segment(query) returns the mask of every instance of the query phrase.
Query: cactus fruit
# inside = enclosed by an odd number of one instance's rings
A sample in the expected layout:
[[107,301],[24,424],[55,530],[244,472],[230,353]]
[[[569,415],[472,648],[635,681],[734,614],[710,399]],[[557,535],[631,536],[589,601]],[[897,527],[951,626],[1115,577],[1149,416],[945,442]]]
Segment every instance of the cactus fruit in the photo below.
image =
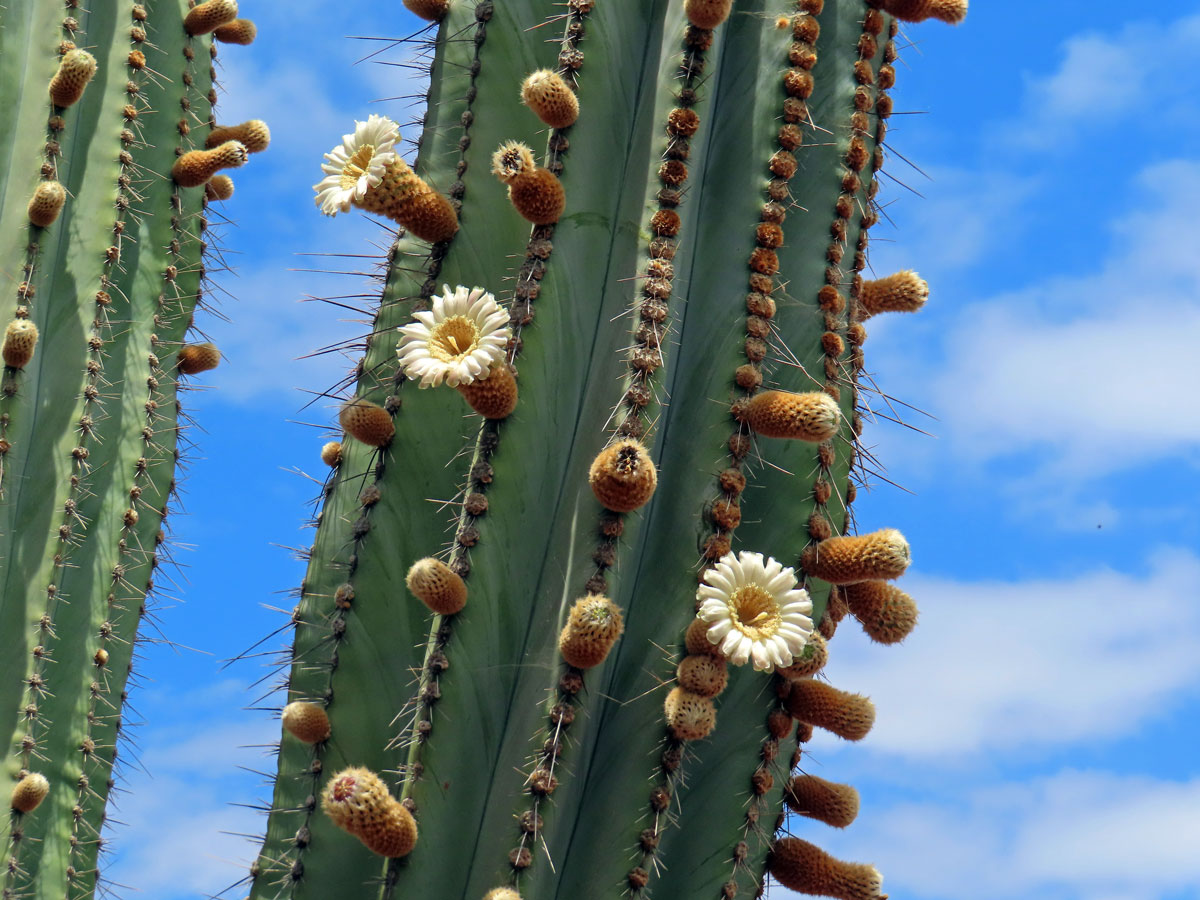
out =
[[285,706],[281,715],[282,727],[299,740],[309,744],[317,743],[328,739],[331,733],[329,719],[323,708],[313,703],[295,701]]
[[[690,900],[760,894],[797,747],[817,726],[857,741],[874,722],[871,701],[815,681],[831,649],[824,646],[849,608],[840,585],[895,578],[909,563],[898,531],[854,538],[850,512],[866,453],[859,441],[872,392],[861,388],[866,318],[903,305],[866,280],[870,231],[881,216],[878,175],[900,48],[896,18],[867,0],[654,0],[464,1],[423,8],[438,23],[412,36],[431,59],[429,106],[408,155],[396,122],[369,116],[325,156],[315,202],[326,215],[356,210],[399,224],[365,353],[341,420],[346,438],[328,475],[309,566],[292,620],[289,698],[320,698],[334,737],[312,745],[284,736],[265,842],[252,874],[251,900],[390,900],[431,890],[448,900],[578,897]],[[338,790],[344,766],[377,772],[373,820],[388,821],[396,803],[420,820],[421,841],[398,861],[396,833],[356,841],[310,800]],[[827,885],[878,894],[878,881],[815,857]],[[412,602],[399,584],[416,559],[436,574],[437,592],[412,579]],[[848,822],[848,799],[829,787],[826,820]],[[772,856],[783,879],[815,886],[790,870],[788,844]],[[817,813],[807,782],[792,784],[792,798]],[[457,601],[427,601],[452,583]]]
[[807,894],[844,900],[887,900],[881,893],[883,877],[870,865],[843,862],[834,858],[807,841],[786,837],[777,840],[772,848],[768,864],[771,873],[784,887]]
[[18,318],[9,323],[4,334],[2,347],[0,351],[5,365],[15,369],[20,369],[25,367],[33,357],[38,338],[38,330],[35,324],[28,319]]
[[809,575],[837,585],[846,585],[869,580],[895,579],[905,573],[911,561],[910,548],[902,534],[895,529],[884,529],[864,535],[839,537],[831,537],[807,548],[802,555],[801,564]]
[[205,149],[216,94],[211,39],[194,35],[236,13],[236,4],[172,2],[23,0],[0,9],[0,106],[5,112],[0,134],[0,269],[3,273],[4,368],[0,373],[0,772],[18,815],[0,817],[0,895],[16,898],[91,898],[101,882],[107,799],[120,774],[126,722],[125,694],[146,608],[154,609],[167,540],[165,517],[174,502],[176,461],[186,450],[179,381],[220,359],[216,349],[191,342],[191,326],[210,291],[221,235],[208,227],[205,184],[210,177],[172,179],[172,168],[198,152],[238,163],[244,156]]
[[36,810],[49,794],[50,784],[44,775],[37,773],[29,773],[20,778],[13,788],[10,807],[18,813],[27,814]]
[[406,583],[409,591],[435,613],[442,615],[452,615],[461,611],[467,602],[467,586],[460,576],[451,570],[446,564],[435,558],[429,557],[417,561],[410,568],[406,577]]

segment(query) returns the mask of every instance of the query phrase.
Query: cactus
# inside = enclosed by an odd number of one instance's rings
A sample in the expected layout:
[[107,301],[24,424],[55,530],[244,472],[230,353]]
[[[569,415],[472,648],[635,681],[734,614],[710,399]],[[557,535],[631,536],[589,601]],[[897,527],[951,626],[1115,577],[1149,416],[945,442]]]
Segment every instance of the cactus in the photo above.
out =
[[[234,0],[190,4],[184,0],[35,1],[4,4],[0,11],[0,248],[5,324],[0,419],[0,764],[11,809],[0,817],[3,898],[81,898],[96,891],[105,810],[122,730],[126,681],[157,565],[180,440],[177,396],[184,379],[216,365],[220,353],[211,345],[185,343],[205,284],[205,177],[214,159],[174,179],[206,146],[215,95],[212,37],[202,36],[237,16]],[[242,163],[249,148],[235,141],[221,146],[217,163]],[[255,149],[266,146],[261,130]]]
[[[861,375],[866,317],[919,308],[928,290],[911,271],[877,283],[863,276],[895,73],[897,18],[962,20],[966,0],[692,0],[405,3],[437,23],[420,37],[433,50],[429,102],[413,168],[391,156],[397,135],[373,117],[328,156],[317,200],[327,214],[360,206],[400,225],[337,452],[320,450],[331,469],[285,665],[288,702],[324,708],[328,740],[283,735],[265,843],[249,875],[251,898],[390,898],[431,893],[456,900],[608,897],[727,898],[760,894],[770,861],[785,884],[838,896],[880,897],[878,874],[774,838],[787,799],[802,813],[843,828],[858,809],[852,787],[789,778],[815,725],[856,741],[875,719],[870,699],[815,681],[838,623],[851,610],[890,643],[901,639],[917,615],[885,587],[909,565],[909,546],[894,528],[852,538],[855,483],[872,463],[858,439],[874,388]],[[329,798],[370,792],[374,821],[389,822],[397,802],[415,817],[416,838],[375,847]],[[431,246],[415,207],[440,208],[429,191],[453,204]],[[509,327],[498,331],[488,291],[496,295]],[[356,424],[366,406],[386,427]]]

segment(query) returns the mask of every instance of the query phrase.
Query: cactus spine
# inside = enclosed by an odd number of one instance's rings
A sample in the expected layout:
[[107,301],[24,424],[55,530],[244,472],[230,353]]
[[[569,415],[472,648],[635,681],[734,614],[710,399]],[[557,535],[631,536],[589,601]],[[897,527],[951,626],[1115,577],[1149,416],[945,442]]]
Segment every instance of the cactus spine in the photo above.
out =
[[6,336],[0,410],[0,766],[13,800],[0,821],[3,897],[90,897],[102,880],[97,867],[109,791],[119,772],[118,760],[126,682],[142,615],[153,585],[178,449],[178,356],[202,295],[206,235],[204,188],[184,188],[170,177],[177,156],[202,148],[211,123],[213,88],[209,39],[190,36],[183,26],[190,7],[185,0],[84,2],[41,0],[0,8],[0,103],[6,113],[0,143],[0,270],[8,274],[0,301],[11,334],[37,337],[36,351]]

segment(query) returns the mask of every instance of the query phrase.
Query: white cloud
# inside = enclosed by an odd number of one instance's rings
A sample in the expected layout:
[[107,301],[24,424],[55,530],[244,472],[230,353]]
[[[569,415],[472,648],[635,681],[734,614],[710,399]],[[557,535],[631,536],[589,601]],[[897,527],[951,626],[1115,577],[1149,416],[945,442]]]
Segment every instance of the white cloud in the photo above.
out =
[[[872,861],[885,875],[884,887],[894,896],[1006,898],[1019,897],[1035,900],[1162,900],[1180,890],[1193,890],[1200,879],[1200,778],[1179,783],[1142,776],[1067,770],[1046,778],[998,784],[920,803],[903,803],[881,810],[867,810],[849,830],[839,834],[805,822],[792,823],[797,833],[845,859]],[[780,889],[772,897],[799,897]]]
[[1181,78],[1178,57],[1167,48],[1189,45],[1200,39],[1200,15],[1191,14],[1167,23],[1127,22],[1120,28],[1079,34],[1064,41],[1061,61],[1053,72],[1043,75],[1024,75],[1023,113],[1018,121],[1005,123],[1001,140],[1024,147],[1048,149],[1080,136],[1083,130],[1112,129],[1124,116],[1148,114],[1147,106],[1164,113],[1191,92]]
[[[943,442],[892,440],[885,455],[893,461],[948,453],[980,465],[996,459],[1022,459],[1031,478],[1023,489],[1061,494],[1065,487],[1133,465],[1193,453],[1200,445],[1200,354],[1200,264],[1200,226],[1191,212],[1200,201],[1200,160],[1177,160],[1149,166],[1136,179],[1141,196],[1134,209],[1113,217],[1111,251],[1093,269],[977,300],[965,294],[967,286],[934,291],[926,323],[872,322],[869,361],[885,375],[889,391],[908,400],[915,397],[938,416]],[[942,332],[942,357],[911,354],[908,332]]]
[[[965,582],[908,575],[899,585],[914,596],[921,610],[921,623],[901,647],[869,646],[854,620],[843,622],[832,648],[827,673],[834,686],[871,695],[878,708],[877,725],[863,744],[850,749],[821,734],[814,743],[820,757],[838,754],[838,762],[874,771],[877,758],[933,759],[954,766],[982,765],[998,756],[1135,733],[1145,723],[1167,713],[1200,683],[1200,608],[1195,601],[1200,559],[1182,551],[1163,551],[1153,557],[1146,575],[1134,576],[1102,568],[1076,577],[1012,582]],[[997,554],[1023,552],[1018,547],[996,547]]]

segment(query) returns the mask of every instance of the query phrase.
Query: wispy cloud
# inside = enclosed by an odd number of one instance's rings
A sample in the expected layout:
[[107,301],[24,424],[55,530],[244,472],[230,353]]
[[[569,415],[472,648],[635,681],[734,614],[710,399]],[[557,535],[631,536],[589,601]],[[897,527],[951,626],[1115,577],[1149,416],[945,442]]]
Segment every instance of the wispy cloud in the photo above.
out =
[[[885,888],[896,895],[930,898],[1026,898],[1030,900],[1147,900],[1179,896],[1176,891],[1194,889],[1200,878],[1200,855],[1194,851],[1200,828],[1200,779],[1178,782],[1134,775],[1069,770],[1027,782],[1001,783],[865,812],[844,834],[799,821],[792,824],[798,833],[846,859],[872,861],[885,875]],[[799,898],[781,889],[774,897]]]
[[[1024,752],[1135,733],[1147,722],[1165,714],[1200,685],[1200,609],[1194,601],[1196,584],[1200,582],[1200,558],[1185,552],[1165,550],[1152,559],[1148,573],[1139,576],[1100,569],[1071,578],[1000,583],[906,577],[900,585],[914,596],[923,613],[920,625],[900,648],[869,646],[851,619],[840,626],[827,671],[833,685],[871,695],[878,705],[878,722],[864,746],[838,755],[870,770],[876,757],[937,759],[964,767],[1020,749]],[[820,736],[814,745],[827,755],[840,749],[833,738]]]

